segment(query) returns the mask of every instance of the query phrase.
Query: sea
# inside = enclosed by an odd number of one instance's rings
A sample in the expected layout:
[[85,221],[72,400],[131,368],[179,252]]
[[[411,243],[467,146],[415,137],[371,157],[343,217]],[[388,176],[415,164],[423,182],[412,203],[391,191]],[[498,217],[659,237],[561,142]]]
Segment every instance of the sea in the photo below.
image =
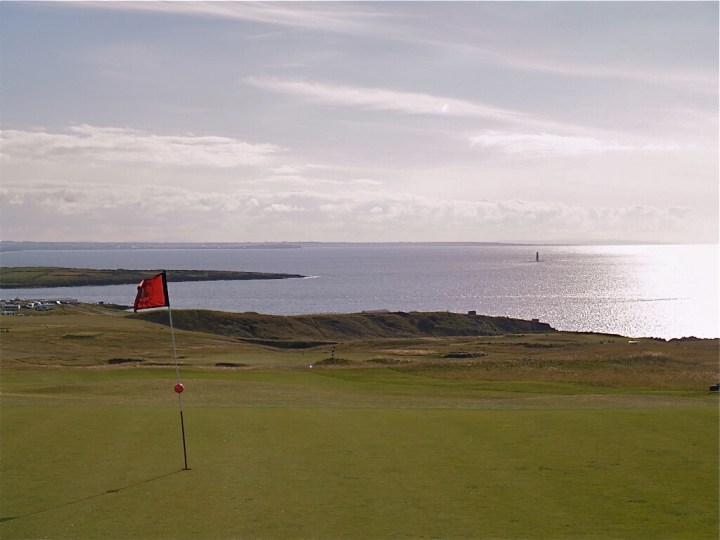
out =
[[[719,245],[654,245],[544,246],[465,244],[314,244],[258,249],[191,246],[137,247],[128,246],[112,249],[30,249],[0,252],[0,266],[51,266],[108,269],[167,269],[172,309],[191,308],[284,315],[378,311],[448,311],[541,320],[560,330],[617,334],[630,337],[680,338],[684,337],[715,338],[720,337],[718,274]],[[84,302],[132,305],[136,292],[136,284],[117,286],[99,286],[34,289],[0,289],[1,299],[74,299]],[[243,281],[172,282],[173,269],[224,270],[293,273],[308,276],[301,279]]]

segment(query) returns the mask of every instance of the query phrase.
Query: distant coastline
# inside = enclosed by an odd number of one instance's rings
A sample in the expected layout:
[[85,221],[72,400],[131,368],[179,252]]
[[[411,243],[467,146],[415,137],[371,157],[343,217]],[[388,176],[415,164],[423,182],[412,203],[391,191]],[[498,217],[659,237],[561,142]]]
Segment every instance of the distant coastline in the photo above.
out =
[[55,242],[33,241],[5,241],[0,241],[0,252],[63,250],[134,250],[193,249],[300,249],[304,247],[347,247],[370,246],[401,246],[405,245],[420,246],[507,246],[540,245],[534,244],[491,242]]
[[[116,270],[77,268],[43,267],[5,267],[0,269],[0,283],[3,288],[40,288],[119,285],[139,283],[139,281],[157,274],[162,270],[132,270],[120,269]],[[299,274],[205,270],[168,270],[168,281],[172,282],[203,281],[230,281],[245,280],[305,278]]]
[[551,241],[506,242],[462,241],[397,241],[375,242],[332,242],[308,241],[292,242],[288,241],[276,242],[70,242],[20,241],[0,240],[0,252],[67,250],[104,250],[108,251],[185,249],[204,250],[233,250],[244,249],[263,250],[315,248],[360,247],[383,247],[424,246],[435,247],[439,246],[498,247],[548,246],[655,245],[683,245],[664,242],[632,241],[607,239],[591,241]]
[[203,243],[181,242],[174,243],[152,242],[63,242],[7,241],[0,241],[0,252],[55,250],[120,250],[143,249],[298,249],[302,246],[298,243],[287,242],[237,243]]

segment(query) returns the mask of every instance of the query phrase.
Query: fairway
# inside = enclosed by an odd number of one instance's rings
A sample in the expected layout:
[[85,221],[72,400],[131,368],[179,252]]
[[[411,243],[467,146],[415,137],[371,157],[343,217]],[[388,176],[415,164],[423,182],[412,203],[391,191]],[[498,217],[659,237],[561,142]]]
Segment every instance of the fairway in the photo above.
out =
[[616,336],[551,332],[482,336],[380,338],[369,336],[313,345],[304,334],[295,341],[248,341],[205,331],[177,331],[189,470],[184,470],[180,422],[168,327],[97,306],[68,306],[50,314],[3,318],[0,438],[0,539],[130,539],[459,538],[629,538],[714,539],[718,534],[718,399],[706,389],[717,373],[717,340],[629,340]]
[[186,373],[186,423],[190,469],[183,472],[179,420],[170,370],[122,369],[11,373],[4,375],[2,423],[2,518],[0,534],[3,538],[659,538],[714,538],[717,532],[718,422],[715,396],[657,396],[549,394],[548,388],[499,385],[471,395],[472,385],[436,385],[387,370],[355,370],[352,377],[338,377],[336,371],[287,370],[220,374],[200,370]]

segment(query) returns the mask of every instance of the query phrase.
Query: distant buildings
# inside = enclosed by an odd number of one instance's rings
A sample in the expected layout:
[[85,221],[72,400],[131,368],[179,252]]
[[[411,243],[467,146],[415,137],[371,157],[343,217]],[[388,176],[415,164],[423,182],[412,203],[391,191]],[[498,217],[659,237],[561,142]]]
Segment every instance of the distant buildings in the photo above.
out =
[[69,298],[64,298],[60,299],[17,299],[9,300],[5,299],[1,300],[2,304],[2,315],[16,315],[22,310],[50,311],[58,305],[79,303],[78,300]]

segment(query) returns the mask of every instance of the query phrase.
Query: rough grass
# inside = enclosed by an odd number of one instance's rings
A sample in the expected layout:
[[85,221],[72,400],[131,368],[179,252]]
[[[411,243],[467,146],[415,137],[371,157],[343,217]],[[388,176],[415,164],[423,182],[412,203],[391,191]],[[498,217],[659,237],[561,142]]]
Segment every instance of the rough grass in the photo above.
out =
[[[276,339],[236,339],[233,328],[227,334],[176,330],[177,353],[181,365],[211,368],[218,364],[244,365],[249,369],[276,367],[304,367],[334,356],[344,359],[346,368],[384,367],[426,374],[436,378],[456,380],[534,381],[584,383],[600,386],[655,390],[706,391],[709,386],[718,382],[718,340],[676,340],[669,342],[652,339],[630,340],[617,336],[558,332],[512,334],[485,336],[355,338],[351,335],[336,341],[311,340],[306,334],[275,330],[284,337]],[[80,366],[105,366],[114,358],[132,358],[149,365],[173,364],[173,353],[170,329],[165,325],[97,306],[62,306],[55,312],[22,317],[2,317],[2,360],[5,367]],[[291,318],[244,315],[243,321],[260,326]],[[167,312],[161,311],[153,315],[167,322]]]

